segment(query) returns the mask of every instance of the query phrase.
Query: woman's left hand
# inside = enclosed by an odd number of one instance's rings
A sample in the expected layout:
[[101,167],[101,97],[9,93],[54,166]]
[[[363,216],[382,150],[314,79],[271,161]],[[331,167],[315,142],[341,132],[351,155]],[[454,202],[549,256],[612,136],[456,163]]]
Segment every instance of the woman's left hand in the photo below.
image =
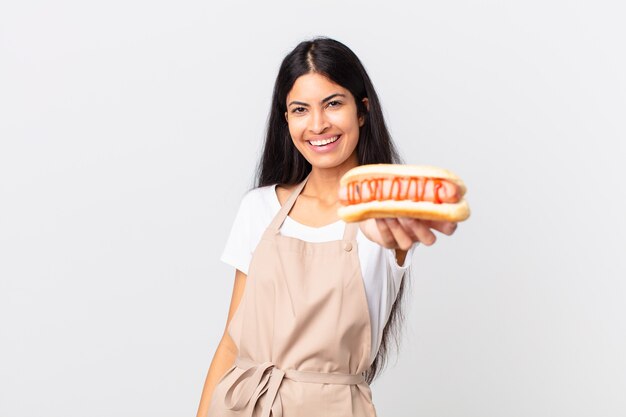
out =
[[430,246],[435,243],[436,237],[431,228],[447,235],[452,235],[456,229],[458,223],[454,222],[422,220],[408,217],[399,217],[397,218],[372,218],[359,222],[360,229],[368,239],[386,248],[394,249],[407,250],[416,242],[420,242],[428,246]]

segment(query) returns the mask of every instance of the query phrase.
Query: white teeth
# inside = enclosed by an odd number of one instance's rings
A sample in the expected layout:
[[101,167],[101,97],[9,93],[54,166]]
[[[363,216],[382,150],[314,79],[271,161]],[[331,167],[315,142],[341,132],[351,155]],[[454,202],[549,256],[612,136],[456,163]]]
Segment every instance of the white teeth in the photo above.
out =
[[316,141],[309,141],[312,145],[317,146],[322,146],[333,142],[337,140],[339,136],[335,136],[333,137],[328,139]]

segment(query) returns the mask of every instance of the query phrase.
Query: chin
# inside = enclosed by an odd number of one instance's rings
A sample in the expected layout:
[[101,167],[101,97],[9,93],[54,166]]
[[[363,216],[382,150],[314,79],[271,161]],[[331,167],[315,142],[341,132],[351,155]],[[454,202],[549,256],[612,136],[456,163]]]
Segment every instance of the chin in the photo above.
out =
[[316,168],[321,169],[328,169],[341,167],[343,165],[347,164],[350,158],[337,159],[327,160],[321,160],[318,158],[314,158],[308,160],[311,165]]

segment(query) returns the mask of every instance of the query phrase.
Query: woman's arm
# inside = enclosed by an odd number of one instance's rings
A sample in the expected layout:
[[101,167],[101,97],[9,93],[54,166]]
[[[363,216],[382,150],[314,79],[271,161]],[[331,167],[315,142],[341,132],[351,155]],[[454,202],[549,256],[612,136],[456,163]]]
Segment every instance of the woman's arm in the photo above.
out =
[[211,398],[215,387],[220,379],[233,364],[238,353],[237,348],[231,337],[229,335],[227,330],[231,320],[242,298],[246,282],[247,275],[240,271],[236,270],[234,286],[226,325],[224,333],[212,359],[204,385],[197,414],[197,417],[206,417],[208,413]]

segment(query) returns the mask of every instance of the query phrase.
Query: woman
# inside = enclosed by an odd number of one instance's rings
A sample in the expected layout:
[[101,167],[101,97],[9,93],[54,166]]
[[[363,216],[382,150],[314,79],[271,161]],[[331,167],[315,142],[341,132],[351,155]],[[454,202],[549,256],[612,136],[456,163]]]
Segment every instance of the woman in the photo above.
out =
[[339,180],[346,171],[364,163],[401,163],[386,127],[378,99],[367,73],[354,53],[342,43],[326,38],[317,38],[299,44],[283,61],[276,80],[263,155],[259,165],[257,187],[244,195],[221,260],[236,268],[234,288],[225,331],[209,369],[197,417],[251,416],[306,416],[376,416],[369,384],[384,363],[390,331],[399,313],[398,308],[403,286],[403,277],[418,241],[430,246],[436,241],[432,229],[448,234],[454,233],[455,223],[422,221],[408,218],[372,219],[356,223],[345,223],[337,217]]

